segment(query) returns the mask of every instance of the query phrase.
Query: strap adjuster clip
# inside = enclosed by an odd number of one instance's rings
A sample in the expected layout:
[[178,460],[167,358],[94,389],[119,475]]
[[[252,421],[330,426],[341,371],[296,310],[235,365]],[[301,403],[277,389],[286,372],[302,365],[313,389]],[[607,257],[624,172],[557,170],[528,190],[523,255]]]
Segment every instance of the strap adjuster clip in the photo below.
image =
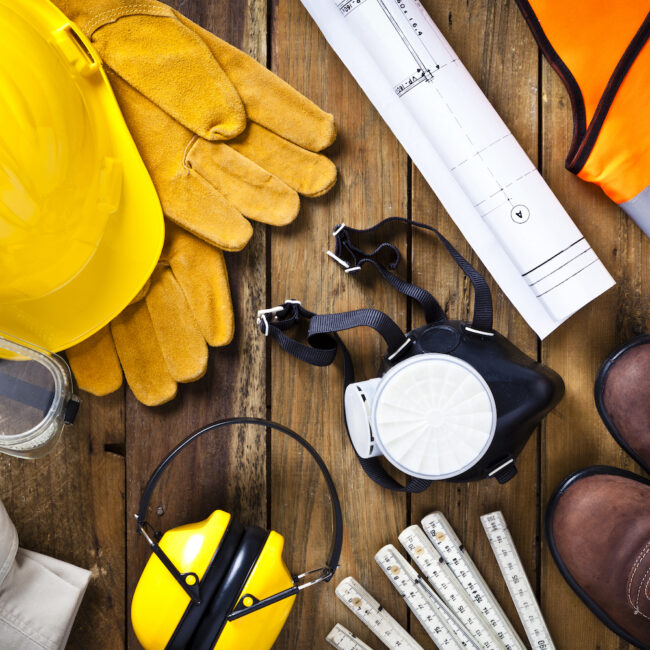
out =
[[286,307],[288,305],[301,305],[301,301],[294,299],[288,299],[281,305],[265,309],[261,309],[257,311],[256,321],[258,325],[264,324],[263,334],[268,337],[269,331],[269,322],[266,316],[271,316],[272,320],[276,318],[278,313],[282,312]]
[[328,256],[344,268],[345,273],[352,273],[361,270],[361,268],[359,265],[352,267],[344,260],[331,251],[327,249],[326,253]]
[[387,358],[388,361],[392,361],[394,359],[408,346],[414,342],[410,337],[406,337],[405,341],[391,354]]

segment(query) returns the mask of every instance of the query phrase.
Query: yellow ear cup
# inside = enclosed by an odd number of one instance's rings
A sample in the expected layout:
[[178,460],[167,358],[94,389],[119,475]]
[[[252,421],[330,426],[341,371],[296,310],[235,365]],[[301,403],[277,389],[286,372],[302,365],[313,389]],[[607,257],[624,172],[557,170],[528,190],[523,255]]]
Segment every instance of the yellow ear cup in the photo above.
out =
[[[134,630],[139,641],[146,650],[162,650],[166,647],[183,618],[191,600],[187,593],[183,590],[156,555],[152,554],[144,569],[136,588],[131,607],[131,617]],[[201,522],[184,525],[167,531],[160,540],[159,545],[175,565],[181,573],[195,573],[202,580],[218,549],[231,521],[231,515],[219,509]]]
[[[226,622],[213,650],[269,650],[275,642],[290,612],[296,597],[292,596],[236,620]],[[293,579],[282,557],[284,538],[275,531],[271,530],[261,553],[236,601],[238,604],[244,596],[250,600],[243,603],[248,606],[253,605],[253,598],[258,601],[289,588],[293,585]]]

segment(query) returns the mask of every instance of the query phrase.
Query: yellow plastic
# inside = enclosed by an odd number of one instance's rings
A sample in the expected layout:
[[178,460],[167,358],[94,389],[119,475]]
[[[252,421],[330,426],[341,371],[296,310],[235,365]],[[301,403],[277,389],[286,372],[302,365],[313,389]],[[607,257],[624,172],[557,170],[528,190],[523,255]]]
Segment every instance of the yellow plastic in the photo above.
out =
[[[162,650],[166,647],[190,602],[190,598],[165,567],[156,555],[152,554],[139,580],[132,600],[131,613],[133,628],[140,643],[147,650]],[[215,553],[230,521],[230,514],[217,510],[206,519],[200,522],[177,527],[166,532],[161,539],[159,545],[181,573],[190,572],[196,573],[201,581]]]
[[[137,584],[131,607],[132,624],[138,640],[145,650],[164,650],[181,620],[190,602],[190,598],[154,554],[152,554]],[[204,521],[171,529],[163,535],[159,545],[181,573],[192,571],[202,578],[217,549],[230,521],[230,514],[218,510]],[[293,596],[226,624],[213,648],[217,650],[268,650],[274,644],[290,612],[295,600]],[[289,588],[293,585],[293,580],[282,558],[284,537],[271,530],[259,557],[237,601],[245,594],[250,594],[259,600]]]
[[88,39],[48,0],[0,0],[0,24],[4,25],[0,46],[0,261],[0,331],[55,352],[74,345],[103,327],[134,298],[154,269],[165,239],[162,212],[153,184],[131,138],[98,57]]
[[[275,642],[290,612],[296,597],[292,596],[236,620],[226,624],[212,650],[269,650]],[[253,571],[238,598],[237,603],[244,594],[251,594],[259,600],[289,588],[293,585],[293,580],[282,558],[284,538],[275,531],[271,531]]]

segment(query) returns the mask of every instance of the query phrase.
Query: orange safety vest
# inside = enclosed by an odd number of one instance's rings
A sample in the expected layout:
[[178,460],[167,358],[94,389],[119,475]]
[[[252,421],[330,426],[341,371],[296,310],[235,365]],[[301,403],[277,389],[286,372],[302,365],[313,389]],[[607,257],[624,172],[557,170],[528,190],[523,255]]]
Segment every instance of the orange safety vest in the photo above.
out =
[[516,0],[542,51],[566,86],[572,103],[574,127],[572,143],[566,160],[566,167],[581,178],[599,185],[605,193],[631,216],[646,234],[650,237],[650,46],[647,41],[650,34],[650,0]]

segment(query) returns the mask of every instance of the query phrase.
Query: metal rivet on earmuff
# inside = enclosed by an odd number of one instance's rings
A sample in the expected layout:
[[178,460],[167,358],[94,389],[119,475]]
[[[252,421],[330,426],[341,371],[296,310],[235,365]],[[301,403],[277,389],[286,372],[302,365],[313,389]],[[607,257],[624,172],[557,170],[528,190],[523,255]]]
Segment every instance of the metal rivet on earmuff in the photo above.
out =
[[197,580],[196,576],[194,574],[190,574],[185,577],[185,581],[187,585],[192,585],[196,584]]

